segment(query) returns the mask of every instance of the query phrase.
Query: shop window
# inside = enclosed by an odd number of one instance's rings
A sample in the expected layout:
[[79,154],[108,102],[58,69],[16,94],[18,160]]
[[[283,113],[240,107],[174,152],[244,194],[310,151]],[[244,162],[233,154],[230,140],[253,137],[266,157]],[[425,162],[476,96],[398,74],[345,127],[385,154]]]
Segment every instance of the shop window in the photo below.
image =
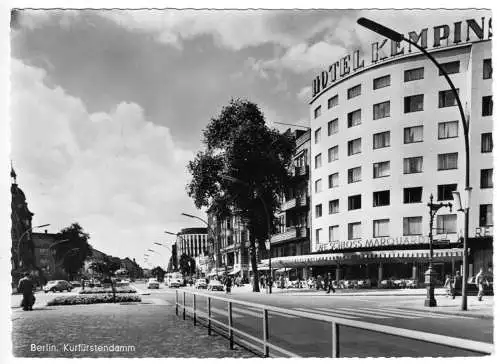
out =
[[390,176],[390,161],[385,161],[383,162],[374,163],[373,165],[373,178],[378,178]]
[[404,217],[403,220],[403,235],[407,236],[408,235],[422,235],[422,217],[420,216],[416,216],[414,217]]
[[487,188],[492,188],[493,186],[493,169],[481,169],[480,174],[480,188],[484,189]]
[[457,184],[444,184],[442,185],[438,185],[438,193],[437,200],[440,201],[453,200],[453,196],[452,193],[453,191],[457,191]]
[[390,86],[391,80],[391,79],[390,75],[386,75],[378,78],[375,78],[373,81],[373,88],[374,90]]
[[359,194],[360,195],[349,196],[348,199],[348,210],[352,210],[361,209],[361,195]]
[[479,219],[481,228],[482,227],[486,227],[493,226],[493,205],[491,204],[481,204],[479,209],[480,213]]
[[328,161],[329,163],[335,161],[336,159],[337,161],[339,157],[338,154],[338,146],[334,146],[334,147],[329,148],[328,153]]
[[404,174],[421,173],[423,169],[423,159],[422,155],[417,157],[412,157],[404,158],[403,163],[404,170],[403,172]]
[[437,229],[436,233],[439,234],[452,234],[456,233],[457,218],[456,214],[447,214],[445,215],[438,215],[436,221],[436,229]]
[[358,85],[357,85],[348,89],[347,94],[347,99],[351,99],[360,95],[361,95],[361,84],[360,84]]
[[421,67],[413,69],[410,70],[406,70],[404,73],[404,81],[407,82],[408,82],[425,78],[424,77],[424,67]]
[[348,183],[353,183],[361,181],[361,167],[357,167],[349,169],[348,170]]
[[484,96],[482,99],[482,116],[491,116],[493,111],[493,103],[492,96]]
[[331,108],[338,105],[338,95],[336,95],[328,99],[328,109],[332,109]]
[[484,153],[488,153],[492,152],[493,146],[493,144],[492,133],[484,133],[482,134],[481,135],[481,152]]
[[322,217],[322,204],[319,204],[315,206],[315,214],[316,218]]
[[314,143],[317,144],[321,141],[321,128],[319,128],[315,130],[314,137]]
[[423,127],[421,124],[420,126],[408,127],[404,128],[404,144],[407,144],[421,142],[423,141]]
[[423,111],[424,109],[424,94],[417,94],[419,95],[415,95],[404,97],[404,113],[410,113],[414,112]]
[[353,223],[349,223],[348,226],[348,240],[350,240],[361,239],[362,233],[362,227],[361,222],[355,222]]
[[418,203],[422,202],[422,194],[423,188],[421,187],[411,187],[407,188],[403,188],[405,189],[403,191],[404,197],[403,199],[404,203]]
[[321,153],[320,153],[315,156],[315,169],[321,168],[322,164]]
[[458,153],[446,153],[444,154],[438,154],[438,170],[444,170],[457,169],[458,159]]
[[380,103],[376,104],[373,105],[373,119],[375,120],[387,117],[391,116],[390,115],[390,101]]
[[339,174],[337,173],[333,173],[328,176],[328,182],[329,188],[339,187]]
[[[459,73],[460,71],[460,61],[451,61],[453,62],[449,62],[441,64],[440,65],[444,70],[447,74],[452,74]],[[443,73],[440,69],[439,72],[440,77]]]
[[348,113],[348,128],[362,124],[361,123],[361,109],[359,109],[352,112]]
[[320,115],[321,117],[321,105],[317,107],[314,111],[314,117],[315,119],[319,117]]
[[390,131],[384,131],[386,132],[382,132],[374,134],[373,135],[373,149],[378,149],[388,147],[390,146]]
[[[438,98],[438,107],[441,108],[456,106],[458,104],[457,103],[456,99],[452,90],[446,90],[442,91],[439,91]],[[457,94],[459,91],[459,89],[457,89]]]
[[388,219],[381,219],[379,220],[374,220],[373,223],[373,236],[374,238],[381,237],[388,237],[389,235],[389,224],[390,220]]
[[387,206],[390,205],[390,190],[385,190],[383,191],[379,191],[373,192],[373,207]]
[[338,118],[335,119],[328,122],[328,136],[338,133]]
[[492,64],[491,59],[484,59],[483,62],[483,79],[491,79],[492,77]]
[[458,137],[458,121],[450,121],[446,122],[442,122],[438,123],[438,139],[443,139],[454,138]]
[[352,140],[348,141],[348,156],[361,153],[361,138],[359,138]]
[[329,201],[329,214],[335,214],[339,212],[339,199],[337,199]]
[[332,225],[334,226],[329,226],[329,242],[333,242],[337,240],[339,240],[339,225]]

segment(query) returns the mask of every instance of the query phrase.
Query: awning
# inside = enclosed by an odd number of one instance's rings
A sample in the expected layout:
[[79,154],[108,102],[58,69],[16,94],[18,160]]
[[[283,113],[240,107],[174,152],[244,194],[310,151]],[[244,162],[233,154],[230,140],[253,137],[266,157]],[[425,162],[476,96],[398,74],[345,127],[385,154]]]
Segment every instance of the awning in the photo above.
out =
[[237,268],[228,273],[230,275],[234,275],[240,272],[241,269],[239,268]]

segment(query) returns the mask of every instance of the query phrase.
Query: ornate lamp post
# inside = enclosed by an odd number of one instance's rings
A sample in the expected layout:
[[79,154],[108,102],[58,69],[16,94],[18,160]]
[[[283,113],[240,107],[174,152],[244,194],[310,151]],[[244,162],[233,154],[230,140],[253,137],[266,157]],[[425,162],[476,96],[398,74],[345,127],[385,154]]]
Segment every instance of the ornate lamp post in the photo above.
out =
[[[464,135],[465,157],[465,190],[470,199],[471,190],[470,181],[470,156],[469,133],[469,127],[461,101],[458,94],[458,91],[451,80],[447,72],[432,55],[417,43],[394,30],[366,18],[362,17],[357,20],[358,24],[395,42],[400,42],[404,41],[421,51],[423,55],[430,59],[433,63],[440,71],[445,78],[452,91],[460,113]],[[468,245],[469,223],[469,208],[464,210],[464,225],[463,248],[463,270],[462,293],[462,297],[461,310],[467,310],[467,297],[466,292],[468,272]]]
[[429,307],[434,307],[437,305],[434,294],[435,283],[435,279],[436,273],[433,268],[433,224],[434,218],[439,209],[443,207],[449,207],[451,213],[452,209],[452,204],[450,203],[445,204],[441,202],[440,204],[433,203],[433,196],[431,193],[430,197],[430,201],[427,205],[429,208],[430,221],[429,222],[429,246],[430,250],[429,261],[429,267],[425,274],[425,282],[427,289],[427,296],[424,303],[424,306]]

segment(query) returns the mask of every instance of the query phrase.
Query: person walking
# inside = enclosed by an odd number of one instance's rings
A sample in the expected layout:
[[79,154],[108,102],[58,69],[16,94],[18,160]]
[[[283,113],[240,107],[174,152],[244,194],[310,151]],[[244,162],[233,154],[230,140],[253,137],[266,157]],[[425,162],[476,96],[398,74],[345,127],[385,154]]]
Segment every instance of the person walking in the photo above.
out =
[[445,284],[444,282],[444,287],[446,290],[446,295],[447,297],[451,297],[452,295],[452,279],[450,275],[448,273],[446,276]]
[[460,275],[460,271],[457,270],[455,275],[452,280],[451,289],[452,299],[455,299],[457,292],[460,292],[462,287],[462,276]]
[[32,280],[29,272],[26,272],[23,278],[19,281],[18,288],[18,292],[23,293],[23,298],[21,304],[24,311],[32,310],[33,304],[34,306],[35,298],[33,292],[35,288],[34,282]]
[[478,287],[478,301],[482,301],[482,299],[484,295],[484,288],[489,285],[489,283],[483,271],[483,267],[482,269],[481,267],[475,279],[476,286]]
[[231,276],[227,276],[225,280],[226,290],[226,292],[227,294],[231,292],[232,281]]
[[335,288],[333,286],[333,280],[331,276],[331,273],[328,273],[326,280],[325,285],[327,289],[327,293],[329,294],[331,292],[335,293]]

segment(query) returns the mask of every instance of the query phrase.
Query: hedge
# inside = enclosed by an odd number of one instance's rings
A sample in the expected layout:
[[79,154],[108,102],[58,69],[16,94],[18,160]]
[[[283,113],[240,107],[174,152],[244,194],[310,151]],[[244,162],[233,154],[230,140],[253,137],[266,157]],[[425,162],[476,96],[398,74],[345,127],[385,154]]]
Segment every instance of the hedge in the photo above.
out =
[[[113,294],[86,294],[84,295],[72,295],[58,296],[47,302],[47,306],[66,305],[95,304],[100,303],[113,303]],[[120,295],[116,295],[114,302],[118,303],[121,302],[141,302],[141,297],[137,295],[133,294],[122,294]]]
[[[95,287],[93,288],[85,288],[80,290],[78,294],[105,294],[109,293],[112,294],[112,289],[110,288]],[[120,294],[131,293],[135,293],[138,291],[134,288],[128,287],[118,287],[116,288],[115,289],[115,293]]]

